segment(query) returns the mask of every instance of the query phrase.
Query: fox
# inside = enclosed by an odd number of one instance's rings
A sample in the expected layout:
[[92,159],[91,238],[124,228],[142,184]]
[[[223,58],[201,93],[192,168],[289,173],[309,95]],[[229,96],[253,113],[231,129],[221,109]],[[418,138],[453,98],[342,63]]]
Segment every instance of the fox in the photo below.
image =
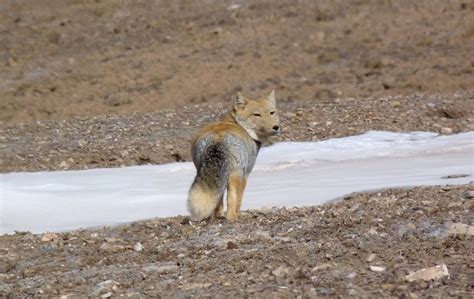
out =
[[238,92],[233,98],[232,109],[219,121],[205,125],[191,142],[191,155],[196,171],[196,175],[188,193],[187,206],[192,221],[201,221],[212,217],[219,218],[224,217],[224,193],[226,192],[227,210],[224,218],[230,221],[238,220],[243,196],[247,183],[248,177],[254,166],[258,154],[262,146],[273,136],[280,134],[281,130],[279,117],[276,105],[275,92],[273,89],[269,94],[254,100],[244,96],[242,92]]

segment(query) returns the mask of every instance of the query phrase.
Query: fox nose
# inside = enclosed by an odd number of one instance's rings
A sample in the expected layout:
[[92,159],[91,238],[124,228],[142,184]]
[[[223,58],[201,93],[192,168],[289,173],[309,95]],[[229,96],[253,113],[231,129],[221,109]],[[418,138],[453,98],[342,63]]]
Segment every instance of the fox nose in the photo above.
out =
[[281,128],[277,125],[273,126],[272,129],[276,132],[278,132],[280,129]]

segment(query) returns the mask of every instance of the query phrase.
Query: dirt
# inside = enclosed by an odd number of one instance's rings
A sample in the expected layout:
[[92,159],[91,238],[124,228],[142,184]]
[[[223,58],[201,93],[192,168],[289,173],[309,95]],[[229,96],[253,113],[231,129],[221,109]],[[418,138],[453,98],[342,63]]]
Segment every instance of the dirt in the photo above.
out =
[[213,103],[226,101],[239,89],[254,96],[275,87],[280,99],[285,102],[320,101],[337,98],[401,95],[410,95],[416,92],[429,93],[449,93],[474,90],[474,59],[472,55],[474,44],[474,4],[470,1],[389,1],[219,1],[113,1],[71,0],[58,2],[49,0],[22,2],[6,0],[0,4],[0,27],[2,38],[0,45],[0,121],[6,123],[21,123],[52,119],[59,120],[80,116],[127,114],[131,112],[151,112],[205,102]]
[[[7,0],[0,2],[0,172],[66,170],[190,161],[189,141],[200,125],[217,119],[229,109],[230,96],[239,90],[252,97],[276,89],[283,131],[274,141],[315,141],[364,133],[369,130],[426,131],[450,134],[474,130],[474,33],[473,4],[468,1],[163,1],[89,1],[85,0],[20,2]],[[118,226],[59,233],[32,234],[26,231],[0,237],[0,297],[13,298],[33,297],[92,298],[204,297],[297,298],[332,297],[472,297],[474,286],[474,212],[474,184],[424,187],[355,193],[323,206],[244,211],[236,223],[218,219],[192,224],[186,216],[148,220]],[[409,273],[444,264],[449,274],[435,279],[408,281]]]
[[[1,271],[0,294],[9,298],[40,296],[46,297],[68,295],[71,299],[79,295],[94,297],[105,296],[141,298],[156,297],[252,297],[305,298],[322,296],[339,297],[428,297],[470,297],[474,286],[474,236],[461,233],[452,233],[449,228],[455,223],[474,224],[474,184],[464,186],[422,187],[407,189],[392,189],[374,193],[353,194],[338,202],[316,207],[277,209],[244,212],[239,221],[214,220],[202,223],[191,223],[186,216],[138,222],[118,227],[39,235],[18,232],[14,235],[1,237]],[[406,276],[422,268],[446,264],[449,275],[433,281],[420,281],[408,282]]]

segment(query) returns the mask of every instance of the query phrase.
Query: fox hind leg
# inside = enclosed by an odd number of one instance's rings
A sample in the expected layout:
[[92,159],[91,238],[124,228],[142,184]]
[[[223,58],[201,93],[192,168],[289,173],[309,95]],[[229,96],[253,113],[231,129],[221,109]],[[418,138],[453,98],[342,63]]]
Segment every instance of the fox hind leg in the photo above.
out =
[[242,183],[242,175],[239,173],[231,173],[228,180],[227,193],[227,211],[226,218],[229,220],[236,220],[238,215],[237,216],[238,209],[237,211],[238,203],[238,198]]
[[213,213],[213,217],[215,218],[219,218],[223,217],[224,204],[223,199],[223,195],[222,195],[219,200],[219,202],[215,209]]

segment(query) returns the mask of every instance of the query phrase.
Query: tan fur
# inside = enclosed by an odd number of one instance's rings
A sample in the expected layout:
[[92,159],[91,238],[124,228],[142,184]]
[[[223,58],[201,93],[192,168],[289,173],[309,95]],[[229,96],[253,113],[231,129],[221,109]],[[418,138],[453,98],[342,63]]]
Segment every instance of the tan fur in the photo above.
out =
[[280,133],[279,120],[275,105],[275,96],[273,91],[268,95],[256,100],[251,100],[239,93],[235,97],[232,111],[220,121],[209,124],[200,130],[192,142],[193,161],[198,171],[194,182],[189,192],[188,203],[188,209],[191,215],[191,219],[198,221],[212,216],[220,218],[223,214],[223,192],[227,190],[227,209],[226,218],[231,221],[238,218],[247,181],[248,176],[254,165],[260,146],[272,136]]

